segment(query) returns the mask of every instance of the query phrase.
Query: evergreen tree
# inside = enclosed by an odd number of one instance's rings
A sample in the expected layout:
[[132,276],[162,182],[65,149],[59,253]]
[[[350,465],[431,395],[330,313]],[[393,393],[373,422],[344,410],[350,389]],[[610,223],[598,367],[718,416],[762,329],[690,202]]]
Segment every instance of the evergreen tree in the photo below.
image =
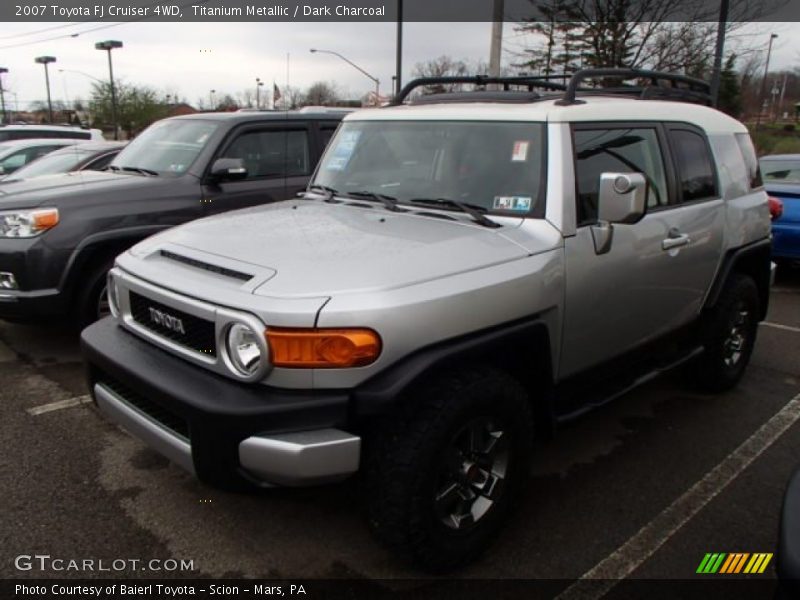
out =
[[736,54],[732,54],[727,58],[720,75],[720,81],[718,101],[718,108],[724,112],[736,118],[741,115],[743,106],[741,91],[738,74],[735,69]]

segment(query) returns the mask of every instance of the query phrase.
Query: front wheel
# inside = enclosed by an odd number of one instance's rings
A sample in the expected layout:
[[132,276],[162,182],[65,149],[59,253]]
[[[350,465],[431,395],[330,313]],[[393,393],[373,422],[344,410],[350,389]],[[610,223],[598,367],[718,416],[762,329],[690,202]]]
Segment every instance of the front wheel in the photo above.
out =
[[74,311],[77,326],[81,329],[106,316],[111,314],[107,296],[107,280],[108,272],[113,265],[113,259],[99,264],[89,272],[83,283],[83,287],[78,292],[75,300]]
[[703,353],[694,364],[694,377],[700,387],[708,391],[719,392],[729,389],[735,385],[742,376],[750,359],[756,338],[759,316],[759,298],[756,286],[751,277],[735,273],[726,284],[715,306],[706,314],[702,323]]
[[486,549],[511,511],[514,499],[520,492],[527,478],[533,429],[531,411],[526,393],[518,383],[502,373],[484,370],[442,378],[423,392],[414,414],[402,423],[391,426],[379,442],[369,467],[370,525],[379,539],[422,568],[434,572],[446,571],[472,560]]

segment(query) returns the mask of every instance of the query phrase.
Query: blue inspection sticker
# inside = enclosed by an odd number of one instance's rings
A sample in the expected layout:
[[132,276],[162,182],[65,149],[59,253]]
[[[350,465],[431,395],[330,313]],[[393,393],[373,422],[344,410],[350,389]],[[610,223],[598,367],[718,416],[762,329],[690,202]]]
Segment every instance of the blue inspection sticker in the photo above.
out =
[[528,196],[494,196],[493,208],[496,210],[509,210],[513,211],[526,212],[530,210],[532,202],[532,198]]
[[344,170],[350,159],[355,149],[357,142],[361,135],[361,131],[346,131],[341,134],[333,151],[331,156],[326,163],[325,169],[329,170],[338,171]]

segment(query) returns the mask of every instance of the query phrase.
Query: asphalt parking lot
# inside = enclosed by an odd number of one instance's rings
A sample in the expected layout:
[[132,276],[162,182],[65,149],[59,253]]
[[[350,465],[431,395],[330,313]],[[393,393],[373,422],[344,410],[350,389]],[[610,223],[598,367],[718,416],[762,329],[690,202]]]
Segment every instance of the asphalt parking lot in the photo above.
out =
[[[0,487],[4,493],[0,516],[1,578],[87,577],[362,578],[386,580],[421,576],[376,544],[366,528],[358,481],[316,489],[270,490],[250,495],[235,495],[207,488],[104,420],[87,400],[76,335],[55,328],[14,325],[0,321],[0,414],[2,421]],[[800,465],[800,269],[779,274],[749,370],[738,388],[721,396],[706,396],[687,389],[678,375],[663,377],[562,429],[555,440],[538,449],[526,501],[502,536],[480,561],[456,575],[462,578],[575,580],[583,576],[607,581],[587,595],[574,586],[564,590],[563,598],[614,596],[616,579],[691,580],[706,552],[774,553],[782,493],[791,471]],[[16,568],[16,556],[36,554],[79,559],[181,559],[193,561],[193,571],[148,572],[132,569],[102,573]],[[763,574],[736,578],[774,578],[773,561]]]

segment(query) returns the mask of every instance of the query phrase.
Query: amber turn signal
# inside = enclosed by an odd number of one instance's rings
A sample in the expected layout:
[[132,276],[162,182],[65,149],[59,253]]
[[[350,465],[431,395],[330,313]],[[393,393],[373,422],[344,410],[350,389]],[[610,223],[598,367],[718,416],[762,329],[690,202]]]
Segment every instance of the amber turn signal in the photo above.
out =
[[59,222],[59,214],[57,209],[44,209],[31,212],[32,222],[32,229],[35,231],[46,230],[55,227]]
[[375,331],[368,329],[310,329],[288,328],[271,328],[265,331],[265,336],[269,347],[271,363],[276,367],[297,368],[344,368],[365,366],[375,361],[379,356],[381,349],[381,339]]

